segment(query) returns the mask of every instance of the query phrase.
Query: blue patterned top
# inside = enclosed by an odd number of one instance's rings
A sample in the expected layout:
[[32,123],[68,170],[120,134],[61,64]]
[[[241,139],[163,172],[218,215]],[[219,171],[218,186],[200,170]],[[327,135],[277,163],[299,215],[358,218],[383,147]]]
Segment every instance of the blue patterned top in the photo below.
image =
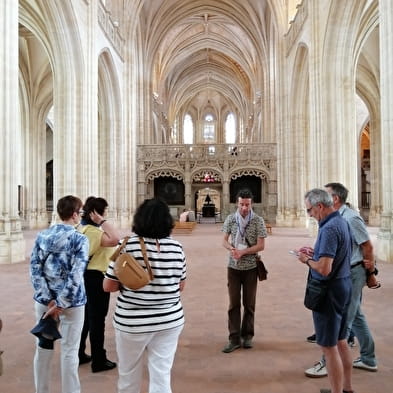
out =
[[39,233],[35,242],[31,256],[30,265],[30,277],[34,290],[34,294],[33,298],[39,303],[46,305],[54,299],[58,307],[65,308],[83,306],[86,302],[86,296],[83,275],[88,262],[89,244],[87,237],[77,231],[73,226],[64,224],[57,224]]

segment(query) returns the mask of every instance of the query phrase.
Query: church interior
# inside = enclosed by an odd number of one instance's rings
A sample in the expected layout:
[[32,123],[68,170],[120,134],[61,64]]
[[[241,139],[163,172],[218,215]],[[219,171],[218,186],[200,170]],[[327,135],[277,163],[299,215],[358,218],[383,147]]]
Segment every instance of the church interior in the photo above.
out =
[[[92,195],[105,198],[109,204],[109,219],[124,233],[129,233],[135,210],[144,199],[158,196],[166,200],[176,221],[184,211],[193,223],[192,233],[174,233],[184,246],[187,254],[188,286],[182,297],[187,320],[173,371],[174,392],[207,393],[252,393],[317,392],[328,381],[304,377],[304,369],[320,358],[320,349],[304,340],[313,330],[310,312],[303,307],[305,271],[296,264],[286,248],[313,244],[318,224],[308,216],[304,204],[305,191],[337,181],[349,188],[349,204],[360,212],[370,230],[381,275],[382,289],[366,291],[364,307],[376,338],[379,362],[377,374],[355,370],[353,376],[356,393],[384,393],[391,392],[393,347],[391,301],[393,292],[393,132],[393,1],[387,0],[4,0],[0,2],[0,85],[1,151],[0,182],[0,294],[2,298],[0,348],[4,353],[4,373],[0,378],[0,392],[31,393],[33,384],[32,358],[35,344],[29,330],[34,319],[28,271],[29,255],[36,233],[57,221],[56,202],[68,193],[84,199]],[[235,194],[244,187],[253,191],[253,209],[263,217],[270,231],[263,257],[269,271],[268,280],[258,287],[256,348],[225,358],[220,349],[226,338],[226,291],[221,226],[226,216],[235,210]],[[116,370],[96,376],[81,366],[80,375],[84,392],[115,391],[117,377]],[[115,357],[114,330],[107,317],[108,352]],[[52,382],[60,380],[56,370]],[[359,346],[350,350],[358,355]]]
[[[109,201],[111,217],[120,228],[129,228],[136,208],[144,199],[159,195],[167,201],[175,219],[185,209],[193,211],[195,219],[213,216],[218,223],[234,208],[234,195],[242,187],[253,189],[255,210],[272,226],[315,229],[304,209],[304,192],[332,181],[342,182],[350,191],[349,201],[362,215],[369,225],[378,228],[378,259],[393,261],[392,127],[393,115],[391,110],[393,83],[391,52],[393,7],[389,0],[317,0],[204,0],[76,0],[70,1],[20,0],[1,2],[0,16],[4,30],[1,40],[1,94],[2,142],[0,237],[0,263],[12,263],[24,260],[25,241],[23,230],[43,229],[58,219],[54,207],[58,199],[67,194],[75,194],[83,200],[90,195],[101,195]],[[204,207],[207,194],[212,201]]]

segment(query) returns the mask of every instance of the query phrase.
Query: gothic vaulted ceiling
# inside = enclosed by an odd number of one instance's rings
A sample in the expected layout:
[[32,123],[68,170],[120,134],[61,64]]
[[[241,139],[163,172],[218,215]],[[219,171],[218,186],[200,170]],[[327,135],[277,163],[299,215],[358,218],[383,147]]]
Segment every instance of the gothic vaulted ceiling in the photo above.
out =
[[212,0],[208,1],[188,0],[144,0],[140,14],[140,24],[145,27],[141,34],[145,34],[146,52],[148,63],[153,65],[152,89],[154,93],[162,101],[169,102],[167,110],[170,115],[186,107],[201,108],[204,104],[209,103],[218,108],[226,107],[237,108],[246,113],[249,105],[260,96],[263,88],[263,75],[269,56],[269,39],[274,31],[282,30],[287,17],[282,15],[282,0]]

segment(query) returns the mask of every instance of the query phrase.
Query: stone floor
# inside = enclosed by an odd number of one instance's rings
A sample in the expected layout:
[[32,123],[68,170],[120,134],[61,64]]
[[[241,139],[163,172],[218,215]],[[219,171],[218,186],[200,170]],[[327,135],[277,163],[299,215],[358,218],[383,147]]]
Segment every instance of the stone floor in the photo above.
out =
[[[221,247],[222,236],[219,224],[199,224],[191,235],[174,235],[184,246],[188,261],[188,281],[182,298],[186,315],[186,325],[180,340],[173,370],[173,393],[289,393],[318,393],[321,387],[328,387],[327,378],[311,379],[304,376],[304,369],[312,365],[321,355],[317,346],[306,342],[304,338],[313,332],[310,312],[302,305],[307,269],[287,252],[292,248],[313,244],[314,240],[305,229],[273,228],[273,234],[267,238],[263,258],[269,271],[268,280],[259,285],[256,315],[256,332],[253,349],[243,349],[227,354],[220,352],[227,339],[226,320],[227,297],[226,292],[226,250]],[[28,332],[34,325],[32,294],[28,273],[28,255],[37,232],[24,232],[27,243],[26,262],[12,265],[0,265],[0,295],[2,301],[0,315],[4,324],[3,330],[0,334],[0,349],[3,349],[4,373],[0,378],[0,393],[33,393],[32,361],[34,349],[34,337]],[[393,314],[392,310],[393,290],[393,264],[380,262],[379,267],[381,272],[382,288],[377,290],[364,289],[364,310],[375,338],[380,370],[376,373],[358,370],[353,371],[354,387],[357,393],[393,393]],[[92,375],[88,364],[79,367],[83,393],[116,393],[117,369]],[[106,343],[109,359],[116,360],[113,329],[108,315]],[[58,355],[53,370],[52,393],[59,393]],[[358,346],[352,349],[354,359],[358,355]],[[376,228],[369,228],[375,242]],[[112,294],[111,307],[112,313],[116,294]],[[147,393],[146,379],[141,393]]]

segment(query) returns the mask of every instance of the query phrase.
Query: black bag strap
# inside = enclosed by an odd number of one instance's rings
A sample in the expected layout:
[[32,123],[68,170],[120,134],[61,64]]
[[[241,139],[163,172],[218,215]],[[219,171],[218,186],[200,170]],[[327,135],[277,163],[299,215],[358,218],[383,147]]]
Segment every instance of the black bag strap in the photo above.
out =
[[145,243],[143,237],[139,237],[139,239],[143,256],[144,260],[144,262],[148,270],[149,275],[151,280],[155,279],[154,278],[150,264],[148,260],[146,248]]

